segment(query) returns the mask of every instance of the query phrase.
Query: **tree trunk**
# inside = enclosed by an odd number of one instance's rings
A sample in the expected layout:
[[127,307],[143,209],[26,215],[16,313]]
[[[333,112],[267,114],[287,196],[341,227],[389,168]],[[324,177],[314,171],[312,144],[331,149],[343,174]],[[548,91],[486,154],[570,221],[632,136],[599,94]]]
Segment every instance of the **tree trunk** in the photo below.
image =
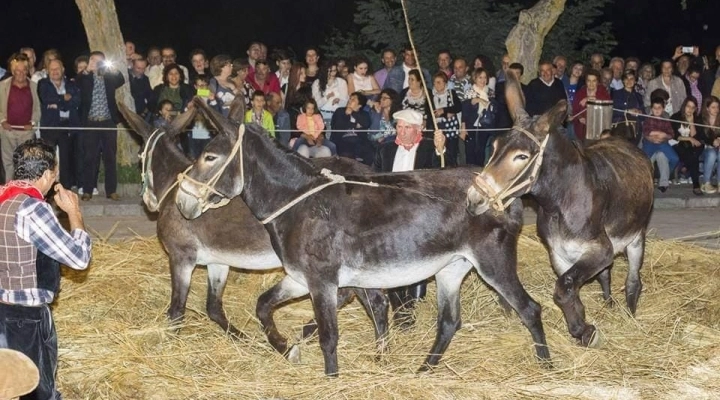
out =
[[508,53],[512,62],[519,62],[525,67],[522,81],[526,84],[537,76],[537,70],[546,36],[564,10],[566,0],[540,0],[532,9],[520,11],[518,23],[510,32],[505,42]]
[[[102,51],[105,55],[107,60],[112,60],[129,83],[126,64],[124,40],[119,25],[114,0],[75,0],[80,11],[91,51]],[[129,166],[138,163],[139,141],[138,136],[129,131],[123,129],[118,131],[118,140],[117,161],[119,166]],[[127,83],[116,91],[116,101],[122,101],[129,109],[134,110],[134,105],[129,88],[129,84]],[[126,128],[121,123],[118,128]]]

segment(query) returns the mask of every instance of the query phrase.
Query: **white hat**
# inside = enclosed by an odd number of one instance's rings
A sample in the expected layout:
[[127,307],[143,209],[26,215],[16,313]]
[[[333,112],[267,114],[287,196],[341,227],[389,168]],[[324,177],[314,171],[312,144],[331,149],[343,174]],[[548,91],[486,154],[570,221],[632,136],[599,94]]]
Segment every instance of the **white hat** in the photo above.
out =
[[421,113],[412,109],[404,109],[393,114],[393,117],[396,121],[401,120],[413,125],[422,125],[423,121],[423,117]]

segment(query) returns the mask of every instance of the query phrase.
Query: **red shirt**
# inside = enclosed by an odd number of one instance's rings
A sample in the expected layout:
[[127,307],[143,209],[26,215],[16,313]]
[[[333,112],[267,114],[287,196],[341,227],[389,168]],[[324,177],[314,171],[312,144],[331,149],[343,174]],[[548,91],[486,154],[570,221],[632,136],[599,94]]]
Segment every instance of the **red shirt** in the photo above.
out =
[[256,82],[254,73],[250,74],[246,77],[247,82],[251,84],[255,90],[260,90],[267,94],[273,92],[280,94],[280,83],[278,77],[273,73],[268,73],[268,74],[262,87]]
[[21,126],[30,125],[31,123],[33,107],[33,100],[29,82],[25,87],[20,88],[13,84],[11,86],[8,99],[7,112],[7,121],[10,125]]

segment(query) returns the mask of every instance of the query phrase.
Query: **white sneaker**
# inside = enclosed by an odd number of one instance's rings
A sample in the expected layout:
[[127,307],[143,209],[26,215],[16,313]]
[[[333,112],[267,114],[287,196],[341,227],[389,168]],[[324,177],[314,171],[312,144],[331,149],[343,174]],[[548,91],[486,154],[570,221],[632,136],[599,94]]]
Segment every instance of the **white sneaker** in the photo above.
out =
[[84,191],[82,187],[79,188],[77,193],[80,195],[83,195],[84,193]]
[[99,192],[97,188],[94,188],[93,191],[93,193],[91,194],[95,195],[99,195]]

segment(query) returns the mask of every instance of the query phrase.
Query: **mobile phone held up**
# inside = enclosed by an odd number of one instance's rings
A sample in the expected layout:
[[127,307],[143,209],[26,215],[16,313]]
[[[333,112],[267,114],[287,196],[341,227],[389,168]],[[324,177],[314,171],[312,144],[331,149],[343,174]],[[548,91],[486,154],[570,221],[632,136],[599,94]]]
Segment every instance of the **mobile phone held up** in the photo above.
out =
[[201,89],[197,89],[196,95],[199,97],[209,97],[210,95],[210,89],[205,89],[199,88]]
[[684,53],[691,54],[694,52],[694,46],[682,46],[681,50],[683,54]]

